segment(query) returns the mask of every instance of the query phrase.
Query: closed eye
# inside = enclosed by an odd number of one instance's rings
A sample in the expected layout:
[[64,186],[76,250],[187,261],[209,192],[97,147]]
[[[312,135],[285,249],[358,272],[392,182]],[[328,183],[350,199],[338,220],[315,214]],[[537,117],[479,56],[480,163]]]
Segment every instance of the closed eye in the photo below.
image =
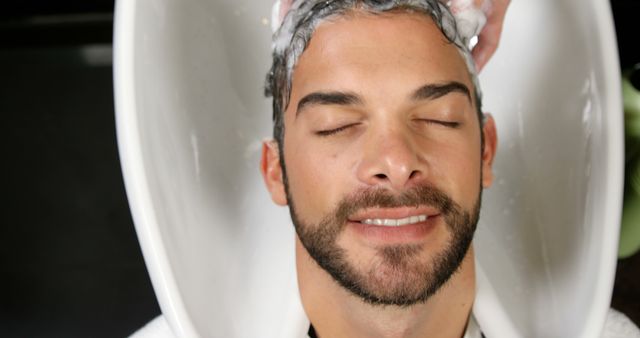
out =
[[324,130],[316,131],[315,134],[322,137],[328,136],[332,135],[337,134],[351,127],[358,125],[360,123],[354,123],[346,125],[337,128],[326,130]]
[[444,121],[440,120],[424,119],[419,120],[428,124],[432,124],[441,125],[450,128],[454,128],[452,129],[458,128],[461,124],[460,122]]

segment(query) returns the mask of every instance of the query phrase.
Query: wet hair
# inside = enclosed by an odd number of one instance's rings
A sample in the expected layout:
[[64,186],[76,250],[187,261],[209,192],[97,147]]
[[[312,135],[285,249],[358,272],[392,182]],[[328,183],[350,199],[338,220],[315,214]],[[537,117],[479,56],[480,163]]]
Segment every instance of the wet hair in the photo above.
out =
[[354,12],[361,12],[374,14],[381,14],[392,11],[403,11],[411,13],[420,13],[432,19],[447,40],[458,48],[467,65],[470,76],[474,85],[474,95],[479,120],[482,126],[483,120],[481,110],[481,95],[474,63],[468,46],[471,36],[461,36],[456,25],[456,20],[447,7],[438,0],[296,0],[280,27],[273,36],[273,63],[266,80],[265,95],[273,97],[273,137],[277,141],[281,154],[283,149],[284,125],[284,113],[289,104],[291,92],[293,71],[301,55],[305,51],[312,36],[319,24],[328,19],[347,15]]

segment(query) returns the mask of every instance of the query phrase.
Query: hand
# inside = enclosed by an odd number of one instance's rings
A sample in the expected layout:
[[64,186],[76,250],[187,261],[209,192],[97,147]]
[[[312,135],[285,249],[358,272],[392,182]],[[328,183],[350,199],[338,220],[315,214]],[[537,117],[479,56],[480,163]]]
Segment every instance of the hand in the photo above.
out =
[[[478,42],[472,51],[472,55],[476,64],[476,68],[479,73],[482,70],[489,60],[497,50],[501,36],[504,20],[507,8],[511,0],[494,0],[489,3],[489,2],[485,0],[481,7],[487,17],[487,21],[480,33],[478,37]],[[485,2],[489,5],[484,5]]]
[[[481,8],[487,17],[487,21],[484,27],[481,31],[478,37],[478,42],[472,51],[472,55],[476,64],[476,68],[479,73],[482,70],[497,49],[502,31],[504,19],[510,0],[473,0],[474,5]],[[464,7],[469,5],[469,0],[451,0],[451,9],[454,13]],[[280,19],[282,20],[290,8],[293,0],[281,0],[280,11]]]
[[293,0],[280,0],[280,9],[279,18],[281,22],[289,10],[291,7]]
[[478,35],[478,41],[471,52],[476,65],[476,69],[479,73],[491,58],[497,49],[501,35],[504,19],[510,0],[439,0],[443,3],[446,3],[449,7],[454,16],[458,13],[474,8],[480,9],[486,16],[486,23]]

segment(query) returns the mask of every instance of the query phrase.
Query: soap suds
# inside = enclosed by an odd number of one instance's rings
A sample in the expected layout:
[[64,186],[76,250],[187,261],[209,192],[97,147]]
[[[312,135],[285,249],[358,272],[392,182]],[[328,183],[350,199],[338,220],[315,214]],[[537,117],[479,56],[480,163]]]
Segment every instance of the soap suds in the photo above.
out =
[[[467,66],[468,71],[474,85],[477,97],[481,99],[481,92],[475,64],[470,49],[470,41],[479,33],[486,23],[486,16],[482,8],[478,8],[472,0],[453,0],[448,3],[452,8],[447,7],[447,2],[440,0],[399,0],[384,2],[349,0],[338,1],[334,0],[294,0],[285,18],[280,23],[281,0],[277,0],[272,9],[272,28],[277,28],[273,36],[272,46],[275,64],[277,60],[284,61],[284,69],[277,70],[273,68],[268,77],[268,83],[275,78],[287,79],[282,92],[284,102],[278,102],[279,109],[285,109],[288,104],[291,76],[299,58],[305,50],[311,35],[318,25],[332,16],[339,15],[358,6],[362,10],[374,13],[381,13],[402,6],[415,9],[429,13],[447,38],[456,45]],[[267,84],[267,95],[273,90],[272,86]],[[485,0],[484,5],[489,1]]]
[[[459,33],[468,45],[468,43],[472,37],[477,36],[486,23],[486,17],[484,8],[479,8],[475,5],[473,0],[454,0],[450,2],[450,9],[456,20],[457,26]],[[489,1],[484,1],[483,6],[488,10],[490,6]]]

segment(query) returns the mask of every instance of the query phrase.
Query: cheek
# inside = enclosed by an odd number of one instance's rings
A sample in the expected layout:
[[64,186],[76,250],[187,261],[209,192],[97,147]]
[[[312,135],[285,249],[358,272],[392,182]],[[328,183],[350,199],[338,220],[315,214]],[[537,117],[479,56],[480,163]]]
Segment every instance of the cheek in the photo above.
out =
[[344,172],[344,166],[340,163],[338,154],[311,143],[302,138],[295,138],[292,134],[290,139],[285,141],[285,161],[290,193],[294,201],[297,213],[305,220],[315,222],[334,211],[335,206],[345,194],[340,188],[345,186],[346,176]]
[[479,135],[476,142],[472,136],[456,140],[452,140],[437,146],[430,156],[433,170],[432,176],[435,184],[448,191],[452,198],[467,207],[472,206],[479,193],[481,178],[481,157]]

